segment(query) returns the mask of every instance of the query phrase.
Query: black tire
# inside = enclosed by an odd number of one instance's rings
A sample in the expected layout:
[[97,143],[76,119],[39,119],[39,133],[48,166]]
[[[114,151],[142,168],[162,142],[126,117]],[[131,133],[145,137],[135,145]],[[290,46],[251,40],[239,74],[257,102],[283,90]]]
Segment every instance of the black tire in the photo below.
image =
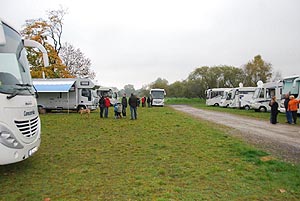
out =
[[217,103],[215,103],[214,106],[218,107],[220,105]]
[[261,112],[267,112],[267,111],[266,107],[262,106],[259,108],[260,113]]
[[245,110],[250,110],[250,106],[248,105],[246,105],[245,108]]
[[38,110],[39,114],[45,114],[46,112],[46,111],[42,106],[38,106]]
[[83,105],[79,105],[77,108],[77,112],[78,112],[82,109],[86,109],[87,108]]

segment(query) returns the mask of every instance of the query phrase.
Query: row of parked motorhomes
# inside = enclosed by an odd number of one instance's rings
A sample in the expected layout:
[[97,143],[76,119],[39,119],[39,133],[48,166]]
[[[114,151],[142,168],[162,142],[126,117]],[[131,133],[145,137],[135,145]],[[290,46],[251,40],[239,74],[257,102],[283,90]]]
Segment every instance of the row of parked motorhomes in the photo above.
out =
[[[211,106],[216,106],[234,108],[240,108],[248,110],[252,109],[256,111],[266,112],[271,110],[269,104],[271,97],[275,96],[280,106],[279,108],[280,112],[286,112],[283,103],[285,94],[293,95],[299,99],[300,97],[300,75],[295,75],[293,76],[285,77],[284,79],[276,82],[272,82],[264,83],[262,81],[258,81],[256,87],[243,87],[243,84],[240,83],[239,87],[235,88],[215,88],[206,90],[206,105]],[[298,109],[298,113],[300,114],[300,109]]]

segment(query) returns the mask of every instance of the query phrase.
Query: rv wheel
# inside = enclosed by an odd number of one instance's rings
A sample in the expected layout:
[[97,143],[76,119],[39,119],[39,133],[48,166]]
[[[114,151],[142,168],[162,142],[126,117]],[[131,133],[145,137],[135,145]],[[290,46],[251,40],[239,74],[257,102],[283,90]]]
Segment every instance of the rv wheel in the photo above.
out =
[[45,114],[46,112],[46,111],[42,106],[38,106],[38,110],[39,114]]
[[260,107],[259,110],[261,112],[267,112],[267,109],[264,107]]
[[250,110],[250,106],[246,105],[245,108],[245,110]]
[[83,109],[86,109],[86,107],[81,105],[79,107],[78,105],[77,111],[79,111]]

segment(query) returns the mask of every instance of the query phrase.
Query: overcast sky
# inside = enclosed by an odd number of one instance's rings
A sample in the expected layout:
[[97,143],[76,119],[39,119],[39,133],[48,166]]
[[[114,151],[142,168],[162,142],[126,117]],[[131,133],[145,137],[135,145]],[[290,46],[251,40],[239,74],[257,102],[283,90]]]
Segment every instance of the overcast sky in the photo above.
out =
[[115,86],[121,89],[127,84],[133,84],[136,90],[154,81],[159,77],[166,79],[171,83],[184,80],[195,68],[203,66],[228,65],[241,67],[260,53],[264,60],[272,64],[274,71],[280,71],[283,76],[288,76],[300,73],[300,0],[153,0],[149,1],[141,0],[55,0],[48,1],[32,0],[6,0],[1,2],[0,17],[10,22],[19,30],[24,23],[26,19],[46,18],[46,10],[58,10],[61,6],[69,11],[64,20],[63,41],[68,42],[79,48],[92,62],[92,68],[96,73],[96,79],[101,86]]

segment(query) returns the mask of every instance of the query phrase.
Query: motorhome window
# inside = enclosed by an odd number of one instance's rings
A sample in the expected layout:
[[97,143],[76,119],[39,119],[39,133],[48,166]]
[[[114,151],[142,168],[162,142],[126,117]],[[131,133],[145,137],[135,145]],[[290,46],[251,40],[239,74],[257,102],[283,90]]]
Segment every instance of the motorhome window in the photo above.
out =
[[151,91],[151,94],[153,98],[158,99],[164,99],[164,92],[162,91]]
[[275,96],[275,89],[267,89],[266,94],[266,98],[270,98],[274,96]]
[[87,97],[88,97],[88,101],[91,101],[91,90],[89,89],[82,89],[82,96]]
[[210,97],[211,92],[210,91],[206,91],[206,98],[209,99]]
[[260,92],[259,97],[260,98],[264,98],[264,92],[263,88]]
[[18,84],[31,84],[31,80],[28,63],[26,56],[26,51],[24,48],[23,43],[19,34],[7,25],[3,23],[3,27],[5,35],[6,44],[0,46],[0,72],[2,73],[0,83],[0,91],[3,93],[15,93],[16,90],[18,90],[18,94],[28,95],[32,93],[33,89],[29,87],[26,88],[15,85]]
[[211,91],[211,98],[213,98],[219,96],[223,96],[223,93],[225,92],[221,91]]
[[82,89],[82,96],[88,97],[89,95],[89,90],[87,89]]
[[230,93],[228,93],[228,97],[227,95],[226,100],[231,100],[231,98],[232,94]]
[[254,99],[259,97],[261,89],[262,88],[258,88],[256,89],[255,90],[253,96]]
[[253,93],[255,91],[240,91],[239,94],[246,94]]
[[80,84],[82,86],[89,86],[89,81],[81,81]]
[[292,88],[293,80],[284,80],[283,83],[283,93],[285,94],[290,93],[290,89]]

